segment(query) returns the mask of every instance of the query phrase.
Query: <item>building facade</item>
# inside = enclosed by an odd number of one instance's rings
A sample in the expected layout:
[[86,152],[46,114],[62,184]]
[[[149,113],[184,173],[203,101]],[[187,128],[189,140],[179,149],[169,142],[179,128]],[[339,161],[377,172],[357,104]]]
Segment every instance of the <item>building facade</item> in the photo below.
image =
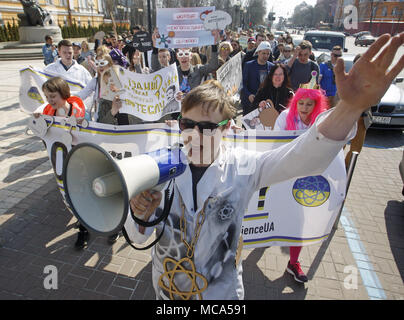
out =
[[[371,31],[373,35],[378,36],[385,33],[389,33],[393,35],[404,31],[404,0],[393,1],[391,0],[338,0],[334,22],[336,28],[352,33],[360,31]],[[357,29],[346,29],[344,25],[344,21],[347,14],[344,13],[344,8],[349,5],[355,6],[356,10],[357,23],[358,27]]]
[[[41,7],[49,11],[55,22],[61,26],[75,24],[79,26],[97,26],[104,23],[105,5],[103,0],[37,0],[37,1]],[[18,24],[19,20],[17,14],[23,13],[23,7],[19,0],[8,0],[4,1],[0,1],[0,26],[8,23],[13,24]]]
[[395,1],[385,0],[359,0],[358,10],[359,8],[359,29],[364,30],[368,30],[377,36],[385,33],[389,33],[393,35],[398,33],[404,31],[404,0]]

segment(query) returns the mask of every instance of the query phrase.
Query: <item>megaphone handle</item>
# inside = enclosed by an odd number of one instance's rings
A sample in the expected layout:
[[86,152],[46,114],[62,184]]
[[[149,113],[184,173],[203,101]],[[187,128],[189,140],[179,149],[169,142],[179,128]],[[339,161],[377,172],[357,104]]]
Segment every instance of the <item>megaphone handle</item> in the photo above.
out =
[[[146,250],[150,248],[156,244],[161,238],[164,232],[166,224],[166,221],[172,205],[172,203],[174,196],[174,186],[170,197],[169,192],[169,187],[168,187],[165,192],[165,202],[163,212],[159,218],[151,222],[152,224],[151,226],[155,225],[164,219],[164,223],[163,228],[159,236],[150,244],[145,247],[141,248],[135,246],[130,239],[126,231],[125,227],[122,228],[122,232],[126,240],[130,246],[137,250]],[[131,215],[134,220],[139,224],[141,225],[148,224],[148,222],[143,221],[135,217],[133,213],[131,207],[130,209]],[[141,223],[138,222],[141,221]]]
[[[173,180],[171,180],[170,183],[165,192],[165,199],[163,213],[156,219],[150,222],[142,220],[136,217],[131,208],[130,209],[131,215],[135,222],[142,226],[147,227],[151,227],[156,225],[162,221],[162,220],[167,218],[168,215],[171,208],[172,203],[174,196],[174,187],[170,197],[170,184],[171,184]],[[157,186],[152,189],[155,190]]]

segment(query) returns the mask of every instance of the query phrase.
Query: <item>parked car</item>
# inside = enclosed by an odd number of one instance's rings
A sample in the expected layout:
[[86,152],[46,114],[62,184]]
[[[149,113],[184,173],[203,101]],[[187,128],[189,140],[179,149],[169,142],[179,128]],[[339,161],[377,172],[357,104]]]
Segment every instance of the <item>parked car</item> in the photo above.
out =
[[362,46],[366,46],[370,45],[377,40],[376,39],[376,38],[371,35],[367,34],[368,35],[363,35],[355,39],[355,43],[354,41],[355,46],[359,45]]
[[356,33],[352,35],[353,37],[357,38],[364,35],[368,34],[371,35],[371,32],[369,31],[363,31]]
[[[380,129],[393,129],[404,130],[404,90],[395,84],[403,82],[403,78],[396,78],[378,104],[374,106],[371,106],[372,121],[371,128]],[[352,67],[355,56],[354,54],[344,54],[343,57],[345,65],[345,71],[349,72]],[[330,53],[324,51],[317,59],[317,63],[325,62],[331,59]]]

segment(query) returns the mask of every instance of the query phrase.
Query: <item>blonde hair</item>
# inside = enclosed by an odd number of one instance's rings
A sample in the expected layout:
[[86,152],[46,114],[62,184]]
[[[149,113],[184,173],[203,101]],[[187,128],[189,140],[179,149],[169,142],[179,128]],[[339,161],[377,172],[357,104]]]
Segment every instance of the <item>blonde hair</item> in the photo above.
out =
[[230,42],[226,41],[220,43],[218,49],[220,53],[221,48],[224,46],[228,46],[230,48],[230,52],[229,52],[230,54],[233,50],[233,48]]
[[236,110],[233,105],[231,101],[230,96],[227,95],[219,81],[215,80],[209,80],[200,85],[193,89],[187,94],[182,102],[182,113],[186,112],[196,107],[202,107],[207,114],[210,111],[218,110],[223,115],[224,119],[230,119],[234,118],[236,114]]
[[[89,45],[87,41],[83,40],[81,44],[82,50],[83,52],[87,52],[90,51]],[[83,49],[86,48],[85,50]]]
[[110,49],[104,45],[100,46],[99,46],[96,51],[96,54],[97,56],[103,54],[108,54],[109,56]]
[[192,53],[191,58],[191,64],[195,66],[195,65],[202,64],[201,58],[200,57],[198,53]]

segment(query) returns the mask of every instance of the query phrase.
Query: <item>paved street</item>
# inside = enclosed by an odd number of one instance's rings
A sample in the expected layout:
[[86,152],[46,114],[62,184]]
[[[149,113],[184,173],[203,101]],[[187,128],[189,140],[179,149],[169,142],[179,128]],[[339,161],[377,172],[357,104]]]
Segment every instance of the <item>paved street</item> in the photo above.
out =
[[[18,102],[19,76],[18,70],[29,65],[42,68],[42,60],[0,62],[0,274],[0,299],[129,299],[134,300],[155,299],[151,283],[151,270],[150,251],[138,252],[130,248],[121,237],[113,246],[108,245],[105,237],[92,237],[88,249],[78,252],[73,249],[77,231],[74,227],[76,220],[65,208],[56,185],[52,169],[42,143],[38,138],[24,135],[25,127],[28,116],[20,111]],[[369,131],[355,171],[339,226],[330,242],[303,248],[300,259],[310,281],[304,285],[297,284],[285,270],[289,257],[289,248],[275,247],[242,251],[244,274],[245,298],[249,300],[276,299],[295,299],[299,300],[328,299],[346,300],[351,299],[404,299],[404,203],[401,191],[403,186],[398,171],[398,165],[404,150],[404,132]],[[56,266],[58,274],[58,289],[44,289],[47,266]]]

